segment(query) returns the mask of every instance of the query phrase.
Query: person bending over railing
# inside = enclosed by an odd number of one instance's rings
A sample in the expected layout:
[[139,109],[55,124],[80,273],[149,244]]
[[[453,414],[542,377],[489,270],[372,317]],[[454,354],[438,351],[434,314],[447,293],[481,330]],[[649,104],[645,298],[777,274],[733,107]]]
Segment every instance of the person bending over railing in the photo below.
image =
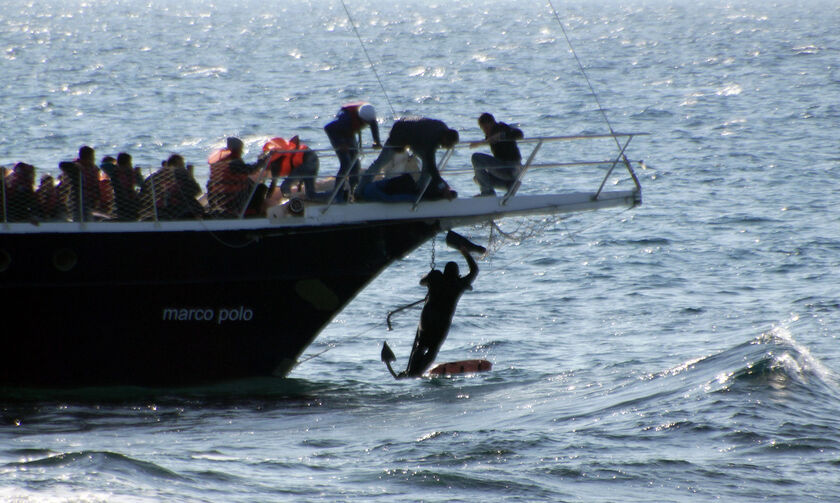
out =
[[426,188],[424,197],[428,199],[453,199],[456,195],[442,178],[436,164],[436,150],[441,147],[448,149],[453,147],[458,143],[459,135],[457,131],[448,127],[444,122],[434,119],[418,117],[408,117],[397,120],[394,124],[380,154],[363,175],[356,193],[356,197],[363,198],[366,185],[372,182],[386,164],[398,153],[410,148],[422,161],[422,174],[417,184],[421,191]]

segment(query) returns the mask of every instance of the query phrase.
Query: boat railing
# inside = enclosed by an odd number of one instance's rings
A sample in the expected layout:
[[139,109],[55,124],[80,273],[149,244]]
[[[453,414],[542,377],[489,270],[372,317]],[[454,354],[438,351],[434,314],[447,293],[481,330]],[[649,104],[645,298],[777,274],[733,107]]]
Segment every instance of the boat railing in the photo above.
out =
[[[585,139],[595,139],[610,138],[614,139],[619,147],[619,151],[616,157],[611,162],[596,161],[588,161],[583,165],[598,165],[609,164],[610,166],[593,198],[597,200],[603,190],[604,186],[618,164],[623,163],[633,181],[637,192],[641,193],[641,186],[630,161],[625,154],[627,148],[635,136],[647,135],[647,133],[616,133],[607,135],[582,135],[568,136],[538,137],[522,140],[523,143],[535,142],[536,145],[531,152],[526,163],[520,171],[515,181],[502,199],[501,204],[506,204],[508,200],[516,194],[520,187],[523,176],[532,167],[538,168],[559,167],[573,165],[569,163],[553,163],[533,164],[534,158],[544,143],[554,141],[569,141]],[[625,139],[624,143],[620,144],[620,139]]]
[[[16,222],[74,222],[82,225],[94,221],[149,221],[239,219],[265,215],[268,207],[295,202],[299,211],[305,205],[317,205],[322,213],[355,203],[350,186],[351,177],[358,176],[349,170],[337,176],[323,175],[288,177],[281,186],[267,165],[263,164],[254,175],[247,194],[240,196],[235,212],[217,212],[204,188],[209,176],[209,166],[205,171],[190,167],[181,175],[162,168],[135,177],[128,192],[120,190],[116,183],[100,173],[99,186],[91,189],[89,179],[78,169],[74,177],[67,173],[52,177],[54,172],[42,169],[41,185],[35,190],[35,173],[26,174],[17,164],[14,168],[0,167],[0,221],[4,226]],[[598,167],[605,170],[596,189],[590,188],[593,199],[598,199],[617,167],[624,166],[637,194],[641,194],[641,187],[633,166],[644,165],[639,161],[632,161],[625,155],[632,139],[648,133],[616,133],[583,135],[530,137],[517,141],[526,157],[516,178],[504,194],[497,198],[499,206],[504,206],[519,193],[526,176],[540,170]],[[592,141],[601,139],[614,142],[612,155],[606,157],[600,149],[600,157],[577,160],[538,162],[539,157],[570,157],[569,152],[546,152],[547,145],[562,142]],[[459,167],[450,167],[452,160],[461,157],[458,152],[483,141],[463,141],[439,155],[438,170],[451,186],[455,180],[463,184],[453,188],[470,187],[474,171],[470,162],[459,159]],[[419,176],[416,164],[413,173],[420,185],[414,193],[399,200],[411,203],[415,210],[427,200],[423,196],[431,181],[430,177]],[[282,151],[288,153],[313,152],[321,159],[337,159],[335,152],[327,148]],[[351,166],[358,160],[378,154],[377,150],[364,148],[357,151]],[[310,179],[319,190],[316,198],[301,189]],[[393,168],[386,176],[398,176],[404,172]],[[569,181],[569,172],[564,172],[563,184]],[[191,180],[188,191],[184,189],[184,180]],[[260,204],[254,204],[255,198],[263,198]]]

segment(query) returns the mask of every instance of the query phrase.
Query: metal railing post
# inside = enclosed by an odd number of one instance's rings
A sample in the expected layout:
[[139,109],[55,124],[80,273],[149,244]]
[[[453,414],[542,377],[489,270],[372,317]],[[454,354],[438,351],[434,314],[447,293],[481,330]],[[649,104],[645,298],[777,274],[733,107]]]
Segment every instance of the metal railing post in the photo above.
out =
[[[422,199],[427,189],[431,182],[431,177],[428,177],[425,182],[412,206],[412,211],[415,211]],[[448,149],[441,160],[441,164],[437,171],[443,170],[451,157],[454,151],[454,146],[449,148]],[[423,177],[421,173],[421,180]]]
[[[636,204],[641,204],[641,190],[642,190],[640,182],[632,167],[631,163],[626,156],[623,156],[624,162],[631,177],[636,187]],[[642,166],[644,169],[644,164],[642,160]]]
[[0,166],[0,194],[2,198],[3,221],[4,225],[8,224],[8,210],[6,194],[6,169],[4,166]]
[[322,210],[322,214],[329,210],[334,202],[337,195],[347,182],[353,167],[361,155],[361,148],[356,149],[356,155],[352,159],[348,166],[349,166],[347,172],[342,175],[340,183],[338,177],[336,177],[335,186],[327,202],[327,206]]
[[157,203],[156,186],[155,188],[156,180],[154,177],[154,173],[151,167],[149,169],[149,178],[151,190],[151,197],[152,201],[151,203],[153,216],[153,220],[156,225],[160,223],[159,221],[157,209]]
[[78,206],[79,216],[79,221],[82,227],[84,227],[85,218],[84,217],[85,204],[84,197],[84,183],[83,168],[79,163],[78,167],[79,185],[79,202]]
[[[624,153],[626,149],[633,137],[633,135],[629,135],[627,140],[621,148],[617,158],[613,162],[610,168],[606,174],[594,196],[593,195],[593,200],[597,200],[604,187],[607,180],[613,171],[618,162],[624,157]],[[617,139],[617,135],[615,138]]]
[[[238,217],[239,219],[243,219],[252,200],[254,195],[258,189],[259,185],[262,181],[266,179],[265,174],[266,170],[268,166],[268,159],[266,156],[266,162],[257,178],[257,180],[250,192],[248,198],[244,200],[243,204]],[[286,152],[284,151],[278,151],[281,152]]]
[[509,199],[515,195],[521,185],[521,179],[530,166],[536,154],[544,143],[544,139],[540,139],[535,147],[532,151],[525,165],[523,166],[514,182],[500,202],[500,205],[505,205]]

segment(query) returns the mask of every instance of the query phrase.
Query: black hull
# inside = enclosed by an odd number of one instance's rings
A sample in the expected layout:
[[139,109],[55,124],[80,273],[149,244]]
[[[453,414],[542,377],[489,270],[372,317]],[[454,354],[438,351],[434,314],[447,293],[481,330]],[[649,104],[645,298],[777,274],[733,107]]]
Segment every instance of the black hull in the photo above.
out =
[[433,236],[439,229],[436,223],[404,222],[400,223],[326,227],[216,231],[102,232],[3,234],[0,238],[5,268],[0,275],[3,350],[0,354],[0,385],[54,387],[119,385],[180,386],[240,378],[287,374],[306,347],[329,322],[369,282],[387,266]]

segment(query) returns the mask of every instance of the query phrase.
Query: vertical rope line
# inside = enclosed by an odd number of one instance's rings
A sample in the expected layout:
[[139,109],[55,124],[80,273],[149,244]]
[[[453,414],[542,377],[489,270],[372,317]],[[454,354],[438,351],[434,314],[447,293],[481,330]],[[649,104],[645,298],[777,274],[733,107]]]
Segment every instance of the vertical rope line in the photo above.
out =
[[381,88],[390,109],[393,117],[396,118],[396,113],[386,90],[376,70],[372,60],[365,46],[357,28],[344,1],[345,0],[341,0],[342,5],[347,15],[347,17],[359,42],[373,72]]
[[621,152],[621,145],[616,137],[612,126],[605,112],[597,94],[585,70],[583,65],[574,48],[562,22],[551,0],[547,0],[554,16],[560,27],[566,41],[576,61],[580,71],[586,81],[591,93],[606,124],[615,141],[618,148]]
[[434,270],[436,265],[435,261],[435,257],[436,239],[437,235],[436,235],[432,237],[431,250],[430,266],[430,270]]

